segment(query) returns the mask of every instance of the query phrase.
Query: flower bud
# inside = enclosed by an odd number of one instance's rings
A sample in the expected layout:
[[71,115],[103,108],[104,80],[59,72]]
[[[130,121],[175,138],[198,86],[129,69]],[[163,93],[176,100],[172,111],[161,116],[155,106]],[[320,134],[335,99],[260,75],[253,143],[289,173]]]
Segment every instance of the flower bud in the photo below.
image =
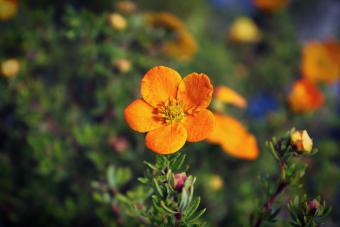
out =
[[125,18],[121,15],[116,13],[111,13],[113,14],[110,14],[108,18],[109,22],[113,28],[119,31],[120,31],[124,30],[127,26],[127,22]]
[[298,153],[310,153],[312,150],[313,146],[313,142],[311,138],[309,136],[306,130],[302,130],[304,131],[296,131],[292,132],[290,136],[291,140],[291,143],[295,149]]
[[20,63],[15,59],[9,59],[5,61],[1,64],[1,74],[5,76],[6,77],[12,77],[16,76],[19,71],[20,67]]
[[320,206],[319,200],[318,202],[316,199],[314,199],[309,201],[308,200],[307,205],[308,212],[310,215],[314,215],[319,208]]
[[129,146],[129,144],[126,138],[124,137],[112,137],[108,139],[108,143],[113,150],[119,152],[119,153],[123,152],[127,150]]
[[185,182],[187,178],[187,176],[185,172],[181,172],[183,173],[178,173],[174,175],[174,189],[177,191],[181,191],[184,186]]

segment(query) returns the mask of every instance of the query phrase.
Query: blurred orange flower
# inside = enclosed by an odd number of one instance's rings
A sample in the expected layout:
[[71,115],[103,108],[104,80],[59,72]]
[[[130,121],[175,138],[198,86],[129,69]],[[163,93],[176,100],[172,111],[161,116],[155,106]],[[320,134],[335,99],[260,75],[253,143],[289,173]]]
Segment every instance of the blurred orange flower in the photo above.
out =
[[247,106],[247,102],[243,97],[233,90],[225,86],[218,86],[215,90],[215,95],[214,95],[217,101],[224,102],[222,103],[232,104],[240,108],[244,108]]
[[178,72],[170,68],[162,66],[157,66],[148,71],[143,78],[141,82],[141,94],[142,98],[136,100],[126,107],[124,111],[125,118],[129,126],[134,130],[140,132],[147,132],[146,138],[146,146],[153,151],[159,154],[169,154],[177,152],[187,141],[194,142],[200,141],[208,137],[214,127],[214,118],[212,113],[206,109],[210,103],[213,91],[213,87],[208,76],[204,74],[192,73],[182,79]]
[[18,9],[18,5],[17,0],[0,0],[0,20],[8,20],[14,17],[17,13]]
[[197,49],[197,44],[194,38],[188,30],[185,25],[178,17],[173,14],[166,12],[160,12],[156,13],[146,13],[146,22],[151,25],[155,27],[162,27],[169,30],[175,34],[175,37],[173,41],[168,41],[164,43],[163,50],[165,53],[176,58],[180,60],[188,60],[196,53]]
[[295,112],[306,112],[315,110],[319,108],[323,105],[324,101],[324,97],[320,90],[311,82],[305,79],[302,79],[295,82],[289,95],[289,103],[291,107],[291,109]]
[[289,0],[253,0],[254,5],[259,9],[261,10],[268,11],[276,11],[282,9],[289,4]]
[[322,82],[331,83],[339,79],[340,75],[340,45],[335,41],[324,42],[326,43],[316,42],[311,42],[305,45],[303,52],[302,67],[301,65],[303,77],[313,82]]
[[229,39],[234,42],[243,43],[255,43],[261,40],[262,36],[261,32],[255,23],[251,18],[245,17],[238,17],[231,25],[228,32]]
[[[215,119],[215,127],[213,131],[208,138],[209,142],[221,145],[222,149],[229,154],[235,157],[250,160],[258,158],[259,151],[255,137],[237,120],[231,116],[214,113]],[[215,99],[227,103],[229,103],[242,108],[245,108],[247,104],[246,100],[236,92],[229,88],[223,86],[216,89]]]
[[137,7],[135,3],[131,1],[125,0],[121,1],[118,1],[115,5],[116,8],[121,11],[127,13],[132,13],[136,11]]

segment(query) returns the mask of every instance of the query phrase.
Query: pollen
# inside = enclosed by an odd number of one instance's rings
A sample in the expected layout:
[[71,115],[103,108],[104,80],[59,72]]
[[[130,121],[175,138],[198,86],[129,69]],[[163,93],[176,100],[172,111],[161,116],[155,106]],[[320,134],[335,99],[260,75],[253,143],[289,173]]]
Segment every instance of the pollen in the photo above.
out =
[[158,109],[158,115],[163,119],[166,124],[178,122],[180,122],[185,116],[183,105],[183,102],[179,101],[175,99],[170,99],[162,104]]

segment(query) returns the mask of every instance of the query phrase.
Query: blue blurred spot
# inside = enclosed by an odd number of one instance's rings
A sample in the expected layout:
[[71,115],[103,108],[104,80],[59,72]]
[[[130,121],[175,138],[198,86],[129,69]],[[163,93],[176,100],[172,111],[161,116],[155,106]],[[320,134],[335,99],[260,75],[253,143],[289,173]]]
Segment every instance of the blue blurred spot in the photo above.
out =
[[210,3],[214,8],[219,9],[231,9],[233,10],[237,9],[247,13],[251,13],[254,9],[252,2],[252,0],[214,0],[210,0]]
[[261,94],[254,97],[249,100],[248,113],[251,117],[256,118],[262,118],[266,117],[268,113],[275,112],[278,108],[278,103],[276,99],[271,95],[265,94]]

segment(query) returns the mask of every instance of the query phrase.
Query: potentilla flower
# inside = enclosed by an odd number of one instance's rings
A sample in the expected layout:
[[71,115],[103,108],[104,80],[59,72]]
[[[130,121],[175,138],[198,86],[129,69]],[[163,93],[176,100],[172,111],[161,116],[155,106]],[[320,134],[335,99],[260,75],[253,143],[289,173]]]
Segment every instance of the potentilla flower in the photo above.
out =
[[293,84],[293,86],[288,98],[290,106],[293,111],[302,113],[311,111],[315,110],[319,108],[323,105],[324,101],[324,97],[320,90],[312,83],[306,79],[302,79],[297,81]]
[[236,19],[231,25],[228,32],[228,36],[231,41],[241,43],[255,43],[261,40],[262,36],[261,32],[255,23],[251,18],[241,16],[243,17],[241,17],[236,18]]
[[254,6],[261,10],[266,11],[274,12],[275,11],[280,10],[287,6],[289,2],[289,0],[253,0]]
[[291,143],[296,151],[299,153],[310,153],[312,150],[313,146],[313,142],[311,138],[309,136],[306,130],[302,130],[304,131],[293,131],[290,136],[291,140]]
[[155,27],[159,27],[164,28],[168,30],[174,34],[174,40],[166,41],[163,46],[163,52],[168,55],[176,58],[179,60],[189,60],[196,53],[197,49],[197,45],[196,41],[187,28],[184,23],[178,17],[171,13],[165,12],[156,12],[152,13],[145,13],[146,23]]
[[250,160],[257,159],[259,152],[257,144],[256,139],[253,135],[249,133],[247,129],[243,126],[241,122],[231,116],[214,113],[216,125],[213,131],[208,138],[209,142],[221,145],[222,149],[227,153],[232,156],[238,158]]
[[214,95],[216,100],[223,103],[230,104],[234,105],[240,108],[244,108],[247,106],[247,102],[243,97],[233,90],[225,86],[218,86],[215,90],[215,95]]
[[125,30],[127,26],[127,22],[125,18],[121,15],[117,13],[113,13],[108,16],[108,20],[112,27],[117,30],[120,31]]
[[15,77],[18,73],[20,69],[20,64],[18,60],[16,59],[8,59],[1,63],[1,74],[6,77]]
[[18,5],[17,0],[0,0],[0,20],[8,20],[14,17],[17,13],[18,9]]
[[[251,160],[258,157],[259,151],[255,137],[236,119],[230,116],[223,114],[218,113],[214,113],[215,121],[215,126],[213,131],[208,138],[208,141],[212,143],[221,145],[222,149],[227,153],[234,157]],[[241,96],[237,93],[231,89],[227,87],[221,86],[216,90],[215,94],[215,98],[218,102],[222,102],[234,105],[238,107],[245,108],[247,104],[246,100]]]
[[305,45],[303,49],[302,63],[301,68],[303,77],[313,82],[319,82],[332,83],[340,78],[340,45],[335,41],[329,41],[324,43],[320,42],[310,42]]
[[143,78],[141,82],[141,98],[134,101],[124,111],[125,118],[130,127],[136,131],[141,132],[148,132],[145,138],[147,147],[153,151],[160,154],[169,154],[177,152],[187,141],[192,142],[197,142],[207,138],[214,128],[214,117],[212,113],[206,109],[210,103],[213,91],[213,87],[208,76],[204,74],[196,73],[188,74],[183,80],[176,70],[162,66],[157,66],[148,71]]

